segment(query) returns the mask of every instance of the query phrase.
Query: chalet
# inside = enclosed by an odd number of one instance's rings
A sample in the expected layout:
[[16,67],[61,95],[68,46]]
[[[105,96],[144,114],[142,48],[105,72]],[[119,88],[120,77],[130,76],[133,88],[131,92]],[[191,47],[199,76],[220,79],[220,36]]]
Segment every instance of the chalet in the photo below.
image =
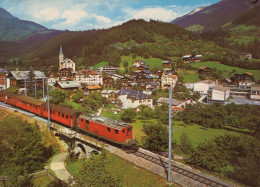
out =
[[158,82],[151,82],[145,85],[147,86],[145,86],[146,88],[145,87],[146,91],[153,91],[159,89],[160,85]]
[[114,74],[110,75],[111,79],[112,77],[114,81],[118,80],[119,79],[120,80],[124,78],[123,76],[117,74]]
[[103,85],[103,78],[102,73],[94,71],[95,70],[80,70],[76,75],[76,81],[80,82],[80,83],[88,85]]
[[193,57],[193,61],[196,62],[200,62],[202,57],[202,55],[196,55]]
[[83,88],[85,93],[90,94],[94,92],[101,92],[102,88],[100,85],[88,85],[90,86],[86,86]]
[[137,71],[144,71],[149,69],[149,67],[145,65],[140,65],[137,69]]
[[252,100],[260,100],[260,85],[253,85],[252,87],[251,85],[250,98]]
[[135,61],[134,61],[133,65],[134,67],[138,67],[142,65],[146,65],[147,64],[143,61],[137,60]]
[[229,98],[230,92],[230,88],[221,86],[222,85],[217,85],[219,86],[215,86],[209,89],[207,95],[207,103],[217,103],[226,104],[227,99]]
[[169,74],[172,73],[172,69],[166,68],[167,69],[163,69],[163,71],[165,74]]
[[171,67],[172,64],[171,61],[162,61],[162,66],[165,66],[168,67],[166,66]]
[[232,78],[231,79],[234,85],[249,85],[255,82],[254,75],[254,74],[250,72],[246,72],[242,74],[235,73],[237,74],[234,74],[234,77]]
[[77,81],[58,81],[60,82],[56,82],[53,86],[59,89],[68,90],[74,90],[72,91],[78,90],[81,86],[79,82]]
[[152,98],[149,96],[140,91],[128,89],[121,88],[121,89],[118,93],[118,98],[122,103],[121,109],[133,108],[137,110],[140,105],[146,105],[152,108],[154,106],[152,105],[153,101]]
[[49,77],[48,80],[48,85],[53,86],[57,81],[57,79],[53,77]]
[[108,74],[115,74],[116,68],[112,66],[106,66],[98,68],[99,73],[100,72],[104,72]]
[[71,78],[73,74],[73,69],[71,68],[63,68],[58,71],[58,76],[59,74],[60,79],[65,78]]
[[227,78],[227,79],[222,80],[221,84],[224,86],[227,86],[232,85],[232,80]]
[[125,77],[121,79],[121,85],[125,85],[125,86],[130,84],[134,82],[135,78],[131,76],[123,76]]
[[110,76],[105,77],[107,78],[103,78],[103,86],[106,87],[112,87],[114,83],[114,79]]
[[178,76],[176,75],[170,74],[166,75],[164,72],[161,77],[161,85],[162,89],[164,89],[170,87],[174,88],[176,84],[176,83],[178,80]]
[[186,63],[190,63],[192,60],[192,55],[186,55],[182,57],[182,58],[185,64]]
[[115,98],[117,93],[118,93],[119,90],[102,90],[101,93],[102,97],[109,98]]
[[203,66],[199,68],[198,71],[199,75],[207,77],[210,77],[211,75],[211,68],[210,68],[206,66]]
[[250,53],[240,53],[239,57],[241,61],[242,60],[247,60],[252,59],[252,54]]
[[[7,78],[7,88],[9,88],[11,86],[16,86],[20,88],[19,91],[23,90],[25,86],[25,83],[28,78],[29,71],[20,71],[17,69],[16,71],[12,71],[8,74],[6,78]],[[34,71],[34,80],[36,80],[36,83],[38,87],[42,87],[43,83],[43,79],[46,79],[46,77],[43,72],[39,71]]]

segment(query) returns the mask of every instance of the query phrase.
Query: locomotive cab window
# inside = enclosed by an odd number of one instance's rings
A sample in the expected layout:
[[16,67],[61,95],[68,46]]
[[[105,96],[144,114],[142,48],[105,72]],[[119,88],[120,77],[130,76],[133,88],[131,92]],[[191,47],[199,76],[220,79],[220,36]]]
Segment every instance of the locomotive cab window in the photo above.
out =
[[118,134],[118,130],[116,128],[115,130],[115,134]]
[[110,132],[112,130],[109,128],[107,128],[107,131]]

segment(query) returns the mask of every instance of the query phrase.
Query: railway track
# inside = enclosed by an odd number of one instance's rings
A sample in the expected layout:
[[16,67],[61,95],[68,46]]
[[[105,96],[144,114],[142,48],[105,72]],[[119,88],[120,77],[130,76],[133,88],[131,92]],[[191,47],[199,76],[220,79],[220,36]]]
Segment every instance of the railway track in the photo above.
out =
[[[177,165],[172,163],[171,168],[172,171],[175,172],[192,179],[207,186],[216,187],[228,187],[228,185],[221,182],[217,181],[211,177],[204,176],[200,174],[185,168],[178,166]],[[148,153],[142,151],[138,151],[132,154],[134,154],[135,155],[151,162],[161,166],[162,167],[168,170],[168,162],[165,161],[165,159],[159,159],[162,157],[155,156],[152,152],[152,156]]]

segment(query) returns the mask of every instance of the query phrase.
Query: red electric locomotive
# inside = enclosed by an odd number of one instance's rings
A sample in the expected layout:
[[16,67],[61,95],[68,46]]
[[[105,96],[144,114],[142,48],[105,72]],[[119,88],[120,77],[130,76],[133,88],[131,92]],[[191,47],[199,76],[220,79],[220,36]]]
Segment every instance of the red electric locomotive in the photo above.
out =
[[98,117],[81,115],[79,117],[79,127],[84,131],[90,134],[95,135],[102,139],[111,141],[111,142],[123,144],[129,143],[127,142],[132,139],[132,126],[123,122],[118,121],[104,117],[96,116]]

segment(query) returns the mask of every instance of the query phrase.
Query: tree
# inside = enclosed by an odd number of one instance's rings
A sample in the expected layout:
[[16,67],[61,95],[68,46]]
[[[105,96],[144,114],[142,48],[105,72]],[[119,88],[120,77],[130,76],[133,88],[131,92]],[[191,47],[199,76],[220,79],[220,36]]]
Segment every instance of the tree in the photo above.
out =
[[33,66],[30,66],[28,74],[28,78],[26,80],[26,89],[27,95],[34,95],[35,86],[35,82],[36,80],[34,79],[35,77],[34,71],[32,67]]
[[155,152],[166,151],[166,150],[168,146],[168,129],[165,125],[158,123],[154,124],[154,123],[150,124],[144,124],[142,131],[147,135],[145,136],[143,136],[141,140],[142,141],[145,148]]
[[126,109],[122,114],[121,119],[126,122],[132,122],[136,116],[136,111],[135,113],[134,109]]
[[109,187],[113,187],[122,186],[122,182],[123,182],[122,178],[115,174],[110,172],[108,169],[107,164],[108,157],[106,152],[103,150],[101,154],[97,155],[95,155],[85,161],[84,162],[82,167],[79,173],[80,173],[79,176],[76,181],[77,181],[78,186],[89,186],[98,187],[102,186]]
[[66,92],[63,90],[61,90],[56,88],[51,90],[50,90],[49,94],[51,99],[50,98],[50,102],[56,104],[63,103],[65,101],[66,97]]
[[84,95],[84,92],[82,90],[78,90],[73,96],[74,103],[75,102],[79,102],[81,98],[82,99]]
[[128,67],[128,63],[129,62],[125,61],[123,63],[124,68],[126,69]]
[[152,118],[154,113],[152,108],[151,108],[146,105],[141,105],[139,106],[140,112],[139,113],[142,119],[148,119]]
[[192,151],[193,150],[191,142],[189,138],[188,138],[186,133],[184,132],[183,132],[180,138],[180,148],[182,152],[182,153],[186,154],[190,154]]
[[87,107],[87,111],[93,111],[90,113],[96,112],[101,106],[106,104],[107,103],[107,99],[103,97],[102,97],[101,93],[97,92],[94,92],[92,93],[83,100],[83,105],[86,109]]

